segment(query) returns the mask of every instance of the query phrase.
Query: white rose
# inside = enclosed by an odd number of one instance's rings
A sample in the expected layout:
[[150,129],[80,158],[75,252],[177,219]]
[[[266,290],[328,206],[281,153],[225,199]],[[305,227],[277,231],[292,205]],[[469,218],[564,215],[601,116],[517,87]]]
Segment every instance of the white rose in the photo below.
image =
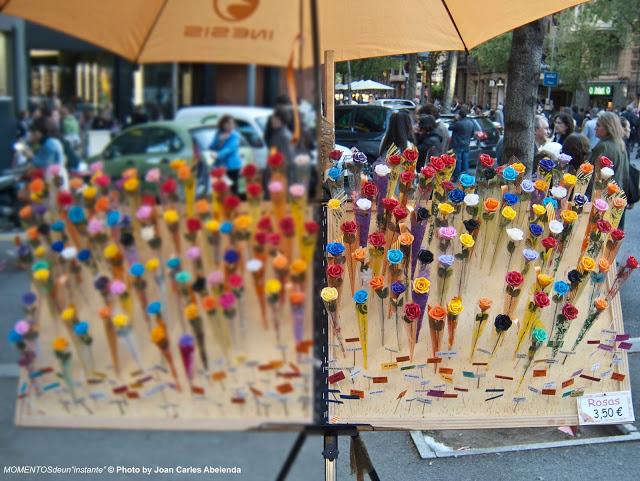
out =
[[377,176],[382,177],[386,176],[390,173],[391,169],[386,164],[382,163],[379,163],[374,169],[374,170]]
[[248,271],[254,273],[259,271],[263,267],[263,263],[260,259],[254,258],[255,259],[251,259],[246,263],[246,267]]
[[372,204],[370,200],[366,198],[361,198],[356,201],[357,208],[364,211],[371,209]]
[[558,199],[562,199],[566,197],[568,192],[566,188],[561,186],[556,186],[551,189],[551,193],[554,198]]
[[523,240],[524,234],[522,230],[517,228],[507,228],[506,232],[508,236],[512,241],[517,242]]
[[74,247],[70,246],[63,249],[61,253],[61,256],[67,261],[75,259],[77,255],[77,249]]
[[306,166],[310,164],[310,156],[306,154],[298,154],[294,159],[294,164],[301,167]]
[[141,236],[142,239],[147,242],[151,241],[155,236],[155,228],[153,225],[149,225],[142,228],[140,232]]
[[607,180],[613,176],[614,174],[614,170],[608,167],[603,167],[600,172],[600,176],[603,180]]
[[554,219],[549,222],[549,228],[550,232],[557,235],[558,234],[562,233],[562,232],[564,228],[563,223],[559,221]]
[[472,207],[478,205],[479,201],[479,195],[474,193],[470,194],[465,195],[464,200],[465,205]]

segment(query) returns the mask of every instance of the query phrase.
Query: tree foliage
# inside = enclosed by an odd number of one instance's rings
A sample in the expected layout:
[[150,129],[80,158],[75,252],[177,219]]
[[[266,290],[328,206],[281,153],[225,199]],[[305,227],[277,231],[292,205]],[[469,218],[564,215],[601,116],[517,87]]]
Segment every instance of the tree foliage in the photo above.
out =
[[471,56],[478,64],[483,71],[494,72],[507,72],[509,56],[511,50],[512,36],[512,32],[508,32],[492,39],[476,47],[469,52]]
[[[381,80],[384,72],[392,69],[401,70],[405,61],[390,57],[375,57],[371,58],[360,59],[351,61],[351,66],[352,80],[364,79]],[[336,72],[342,76],[343,82],[346,82],[347,70],[347,62],[338,62],[336,65]]]

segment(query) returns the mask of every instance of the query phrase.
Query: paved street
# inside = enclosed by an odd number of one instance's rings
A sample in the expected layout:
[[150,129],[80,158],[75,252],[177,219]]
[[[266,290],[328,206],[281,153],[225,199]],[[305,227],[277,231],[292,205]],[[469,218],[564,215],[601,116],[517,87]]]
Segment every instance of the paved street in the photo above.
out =
[[[0,385],[0,465],[42,464],[65,465],[182,466],[240,466],[242,475],[217,475],[217,479],[234,479],[265,481],[274,478],[295,436],[281,433],[210,433],[88,430],[18,429],[13,426],[15,378],[1,377]],[[407,432],[377,432],[363,435],[382,480],[407,481],[457,479],[482,480],[577,480],[613,479],[623,481],[636,479],[640,463],[637,456],[639,445],[633,442],[466,457],[455,459],[421,460]],[[0,274],[0,301],[4,314],[0,319],[1,346],[0,351],[0,364],[15,361],[15,352],[4,340],[4,335],[20,314],[16,300],[27,287],[27,275],[15,269],[7,255],[12,243],[5,241],[0,244],[1,257],[4,267]],[[311,481],[324,479],[321,439],[309,439],[288,479]],[[636,275],[626,285],[621,294],[627,332],[635,337],[640,336],[640,299],[637,295],[640,284],[640,275]],[[628,227],[623,255],[639,253],[640,229],[629,227],[640,225],[640,207],[628,212],[626,223]],[[635,412],[640,414],[640,354],[631,356],[631,380],[634,393]],[[339,479],[350,479],[348,461],[348,442],[340,441]],[[111,479],[134,480],[142,478],[141,474],[116,476],[85,476],[81,479]],[[198,480],[207,475],[180,475],[183,480]],[[23,475],[3,475],[6,480],[24,480]],[[174,479],[175,475],[165,475],[153,479]]]

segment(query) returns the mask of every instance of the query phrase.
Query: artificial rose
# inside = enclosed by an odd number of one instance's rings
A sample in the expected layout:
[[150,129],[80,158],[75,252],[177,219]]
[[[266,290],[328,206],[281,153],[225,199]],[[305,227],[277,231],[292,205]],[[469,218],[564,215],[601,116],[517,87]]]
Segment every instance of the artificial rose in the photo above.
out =
[[444,169],[445,165],[443,161],[443,160],[438,157],[432,157],[429,164],[436,172]]
[[410,184],[414,181],[415,174],[413,170],[406,170],[401,173],[400,178],[401,183],[406,184]]
[[481,154],[480,157],[480,161],[483,167],[489,168],[494,166],[496,160],[489,155],[487,154]]
[[419,318],[421,313],[421,309],[419,305],[415,303],[409,303],[404,305],[404,316],[407,321],[414,321]]
[[383,206],[386,211],[390,212],[394,210],[399,204],[399,203],[396,199],[390,198],[384,198],[382,201]]
[[624,239],[625,235],[624,231],[620,229],[615,229],[611,231],[610,235],[611,239],[617,242],[618,242]]
[[426,165],[428,166],[423,167],[420,172],[427,179],[429,179],[433,178],[436,174],[436,170],[430,165]]
[[520,272],[516,271],[512,271],[508,273],[507,274],[505,279],[508,285],[515,289],[519,288],[523,283],[524,281],[524,277]]
[[626,261],[626,267],[630,269],[634,269],[638,268],[639,262],[638,264],[638,260],[633,256],[629,256]]
[[249,163],[244,166],[241,171],[241,175],[246,178],[253,178],[257,173],[257,168],[255,164],[253,164]]
[[378,194],[378,189],[375,183],[370,181],[369,182],[365,182],[362,186],[361,191],[362,196],[372,200],[376,198]]
[[549,297],[548,297],[546,293],[542,291],[537,291],[539,292],[535,292],[533,299],[535,304],[538,308],[542,308],[547,307],[550,303]]
[[396,166],[400,164],[402,160],[402,157],[398,155],[391,155],[387,160],[388,164],[392,166]]
[[369,284],[371,288],[375,291],[376,291],[383,288],[384,286],[384,276],[376,276],[371,279],[371,280]]
[[567,303],[563,306],[562,311],[562,315],[568,320],[573,320],[577,317],[578,313],[578,309],[573,305],[571,303]]
[[418,156],[418,152],[416,149],[408,148],[404,150],[403,155],[406,160],[412,163],[413,163],[417,160]]
[[357,231],[357,224],[353,221],[346,221],[342,223],[340,227],[341,231],[345,234],[355,234]]
[[397,219],[395,220],[399,221],[407,217],[409,213],[407,209],[402,206],[399,205],[393,209],[393,216]]
[[331,264],[327,266],[326,272],[328,277],[335,278],[342,278],[344,271],[342,264]]
[[444,319],[446,315],[446,311],[443,307],[439,305],[434,305],[436,306],[431,307],[428,312],[429,317],[434,319],[437,320],[442,320]]
[[455,157],[452,156],[447,154],[443,154],[442,153],[441,158],[446,166],[451,167],[455,165],[456,164],[456,160]]
[[607,220],[601,219],[596,222],[596,226],[598,230],[602,233],[608,233],[612,230],[612,226],[611,225]]
[[600,156],[599,159],[600,164],[601,168],[612,168],[614,164],[613,163],[608,157],[604,156]]
[[368,238],[369,243],[373,246],[376,247],[381,247],[385,246],[385,234],[382,232],[375,232],[371,234],[370,234]]
[[545,237],[541,242],[544,248],[548,250],[557,247],[557,241],[555,238],[551,237]]

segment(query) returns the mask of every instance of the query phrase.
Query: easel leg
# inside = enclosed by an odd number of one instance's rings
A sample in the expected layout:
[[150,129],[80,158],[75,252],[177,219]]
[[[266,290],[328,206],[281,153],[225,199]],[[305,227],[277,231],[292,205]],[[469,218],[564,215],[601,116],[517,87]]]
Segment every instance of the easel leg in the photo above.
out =
[[337,481],[337,458],[339,453],[338,446],[338,436],[336,435],[325,433],[323,437],[324,439],[324,449],[322,453],[325,460],[325,481]]
[[296,459],[298,454],[304,443],[306,439],[306,434],[304,431],[299,433],[276,479],[278,481],[285,481],[288,474],[292,466]]
[[351,436],[352,440],[351,451],[351,467],[352,473],[355,473],[358,481],[364,480],[364,472],[368,474],[371,481],[381,481],[377,474],[371,460],[364,442],[357,431],[355,434]]

